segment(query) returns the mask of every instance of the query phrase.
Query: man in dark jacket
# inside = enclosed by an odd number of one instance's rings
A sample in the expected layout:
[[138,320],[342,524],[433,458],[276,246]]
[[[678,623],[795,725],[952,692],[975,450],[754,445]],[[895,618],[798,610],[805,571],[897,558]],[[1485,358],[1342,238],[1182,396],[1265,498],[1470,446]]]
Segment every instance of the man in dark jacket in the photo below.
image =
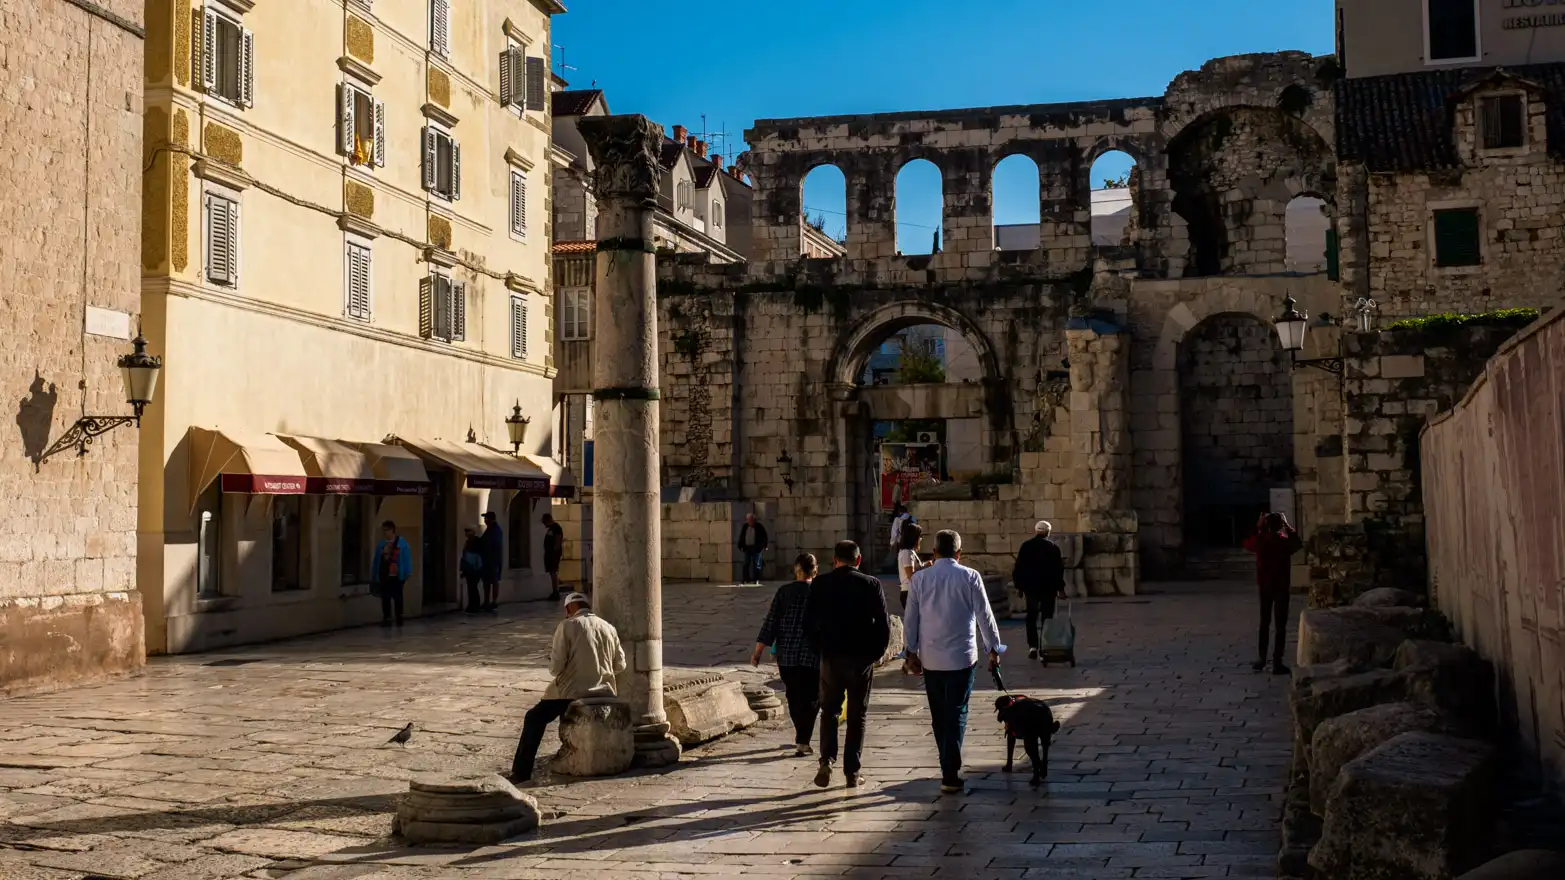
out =
[[805,633],[820,656],[821,739],[820,764],[813,782],[820,787],[827,787],[838,752],[838,718],[845,696],[847,703],[847,732],[843,752],[843,768],[848,787],[857,787],[860,781],[859,770],[873,671],[891,641],[889,619],[881,581],[858,570],[862,559],[857,543],[843,540],[834,547],[834,570],[812,581],[805,611]]
[[1029,647],[1029,659],[1038,659],[1040,646],[1040,618],[1044,626],[1054,616],[1056,598],[1064,598],[1064,564],[1062,552],[1049,538],[1053,526],[1045,520],[1035,524],[1035,536],[1022,544],[1018,552],[1012,574],[1014,586],[1026,600],[1026,636]]
[[493,511],[483,513],[485,529],[481,537],[483,564],[482,578],[485,589],[485,599],[484,610],[492,612],[498,608],[498,587],[503,570],[504,543],[502,530]]
[[1257,673],[1265,667],[1268,644],[1268,624],[1275,628],[1275,642],[1272,653],[1272,673],[1280,675],[1289,673],[1289,669],[1283,662],[1291,583],[1291,556],[1302,547],[1301,539],[1282,513],[1263,514],[1257,524],[1257,532],[1244,542],[1244,548],[1257,556],[1257,581],[1261,605],[1258,660],[1252,666]]
[[737,545],[744,555],[743,583],[761,584],[763,552],[767,549],[769,539],[766,529],[760,524],[753,513],[746,515],[745,523],[741,528]]
[[551,580],[551,593],[548,601],[560,601],[560,590],[559,569],[563,557],[564,541],[564,530],[550,514],[543,514],[541,521],[545,528],[543,545],[544,553],[544,567]]

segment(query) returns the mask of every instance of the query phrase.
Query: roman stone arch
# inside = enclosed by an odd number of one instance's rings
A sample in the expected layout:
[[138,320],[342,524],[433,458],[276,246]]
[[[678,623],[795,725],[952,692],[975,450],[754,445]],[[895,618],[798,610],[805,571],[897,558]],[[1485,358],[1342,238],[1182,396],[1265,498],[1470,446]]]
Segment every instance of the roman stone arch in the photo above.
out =
[[866,361],[873,349],[890,335],[902,329],[922,324],[937,324],[959,332],[977,353],[984,370],[986,382],[999,382],[1002,374],[995,348],[983,330],[962,312],[941,304],[918,300],[903,300],[880,306],[860,318],[840,335],[833,348],[827,367],[827,381],[833,385],[850,386],[856,384]]

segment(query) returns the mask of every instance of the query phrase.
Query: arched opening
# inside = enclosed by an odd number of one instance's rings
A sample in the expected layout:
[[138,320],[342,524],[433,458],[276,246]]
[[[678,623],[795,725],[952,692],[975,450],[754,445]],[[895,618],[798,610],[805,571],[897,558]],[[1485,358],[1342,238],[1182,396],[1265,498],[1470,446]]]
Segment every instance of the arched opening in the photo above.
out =
[[1001,160],[995,166],[992,179],[994,239],[997,250],[1032,250],[1041,247],[1041,210],[1040,175],[1036,162],[1026,155],[1014,154]]
[[1093,246],[1108,247],[1133,244],[1135,240],[1139,186],[1138,170],[1134,158],[1122,151],[1111,150],[1102,154],[1094,161],[1090,171],[1091,191],[1091,238]]
[[939,168],[931,161],[916,158],[904,165],[897,174],[895,200],[896,239],[898,252],[905,255],[940,253],[943,222],[943,179]]
[[1328,204],[1321,198],[1311,195],[1299,195],[1290,200],[1285,209],[1286,269],[1290,272],[1312,274],[1327,271],[1330,260],[1331,240],[1331,223]]
[[1183,462],[1183,519],[1187,554],[1193,563],[1221,563],[1251,532],[1260,513],[1290,507],[1293,484],[1293,407],[1290,368],[1272,325],[1248,314],[1224,313],[1207,318],[1190,331],[1180,345],[1178,358]]
[[846,179],[842,171],[834,165],[826,164],[815,167],[807,174],[802,183],[801,240],[801,254],[808,257],[835,257],[845,253],[847,212],[846,205]]

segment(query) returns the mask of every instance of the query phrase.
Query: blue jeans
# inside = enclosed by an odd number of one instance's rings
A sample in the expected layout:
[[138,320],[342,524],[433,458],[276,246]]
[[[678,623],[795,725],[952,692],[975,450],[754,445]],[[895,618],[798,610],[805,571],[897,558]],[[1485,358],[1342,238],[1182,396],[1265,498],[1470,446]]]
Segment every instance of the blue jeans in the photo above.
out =
[[932,728],[938,751],[943,782],[959,779],[962,762],[961,752],[976,667],[971,666],[965,669],[950,671],[925,670],[923,678],[930,711]]
[[743,578],[744,582],[752,582],[759,583],[761,579],[762,567],[762,552],[744,551]]

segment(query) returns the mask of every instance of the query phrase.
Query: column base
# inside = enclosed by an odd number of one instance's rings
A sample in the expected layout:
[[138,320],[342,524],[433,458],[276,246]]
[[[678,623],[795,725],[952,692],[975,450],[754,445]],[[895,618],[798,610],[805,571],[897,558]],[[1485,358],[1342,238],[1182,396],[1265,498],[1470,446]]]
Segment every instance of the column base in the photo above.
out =
[[640,768],[655,768],[669,766],[678,762],[682,753],[680,742],[670,735],[670,726],[667,720],[639,725],[634,728],[635,755],[632,766]]

